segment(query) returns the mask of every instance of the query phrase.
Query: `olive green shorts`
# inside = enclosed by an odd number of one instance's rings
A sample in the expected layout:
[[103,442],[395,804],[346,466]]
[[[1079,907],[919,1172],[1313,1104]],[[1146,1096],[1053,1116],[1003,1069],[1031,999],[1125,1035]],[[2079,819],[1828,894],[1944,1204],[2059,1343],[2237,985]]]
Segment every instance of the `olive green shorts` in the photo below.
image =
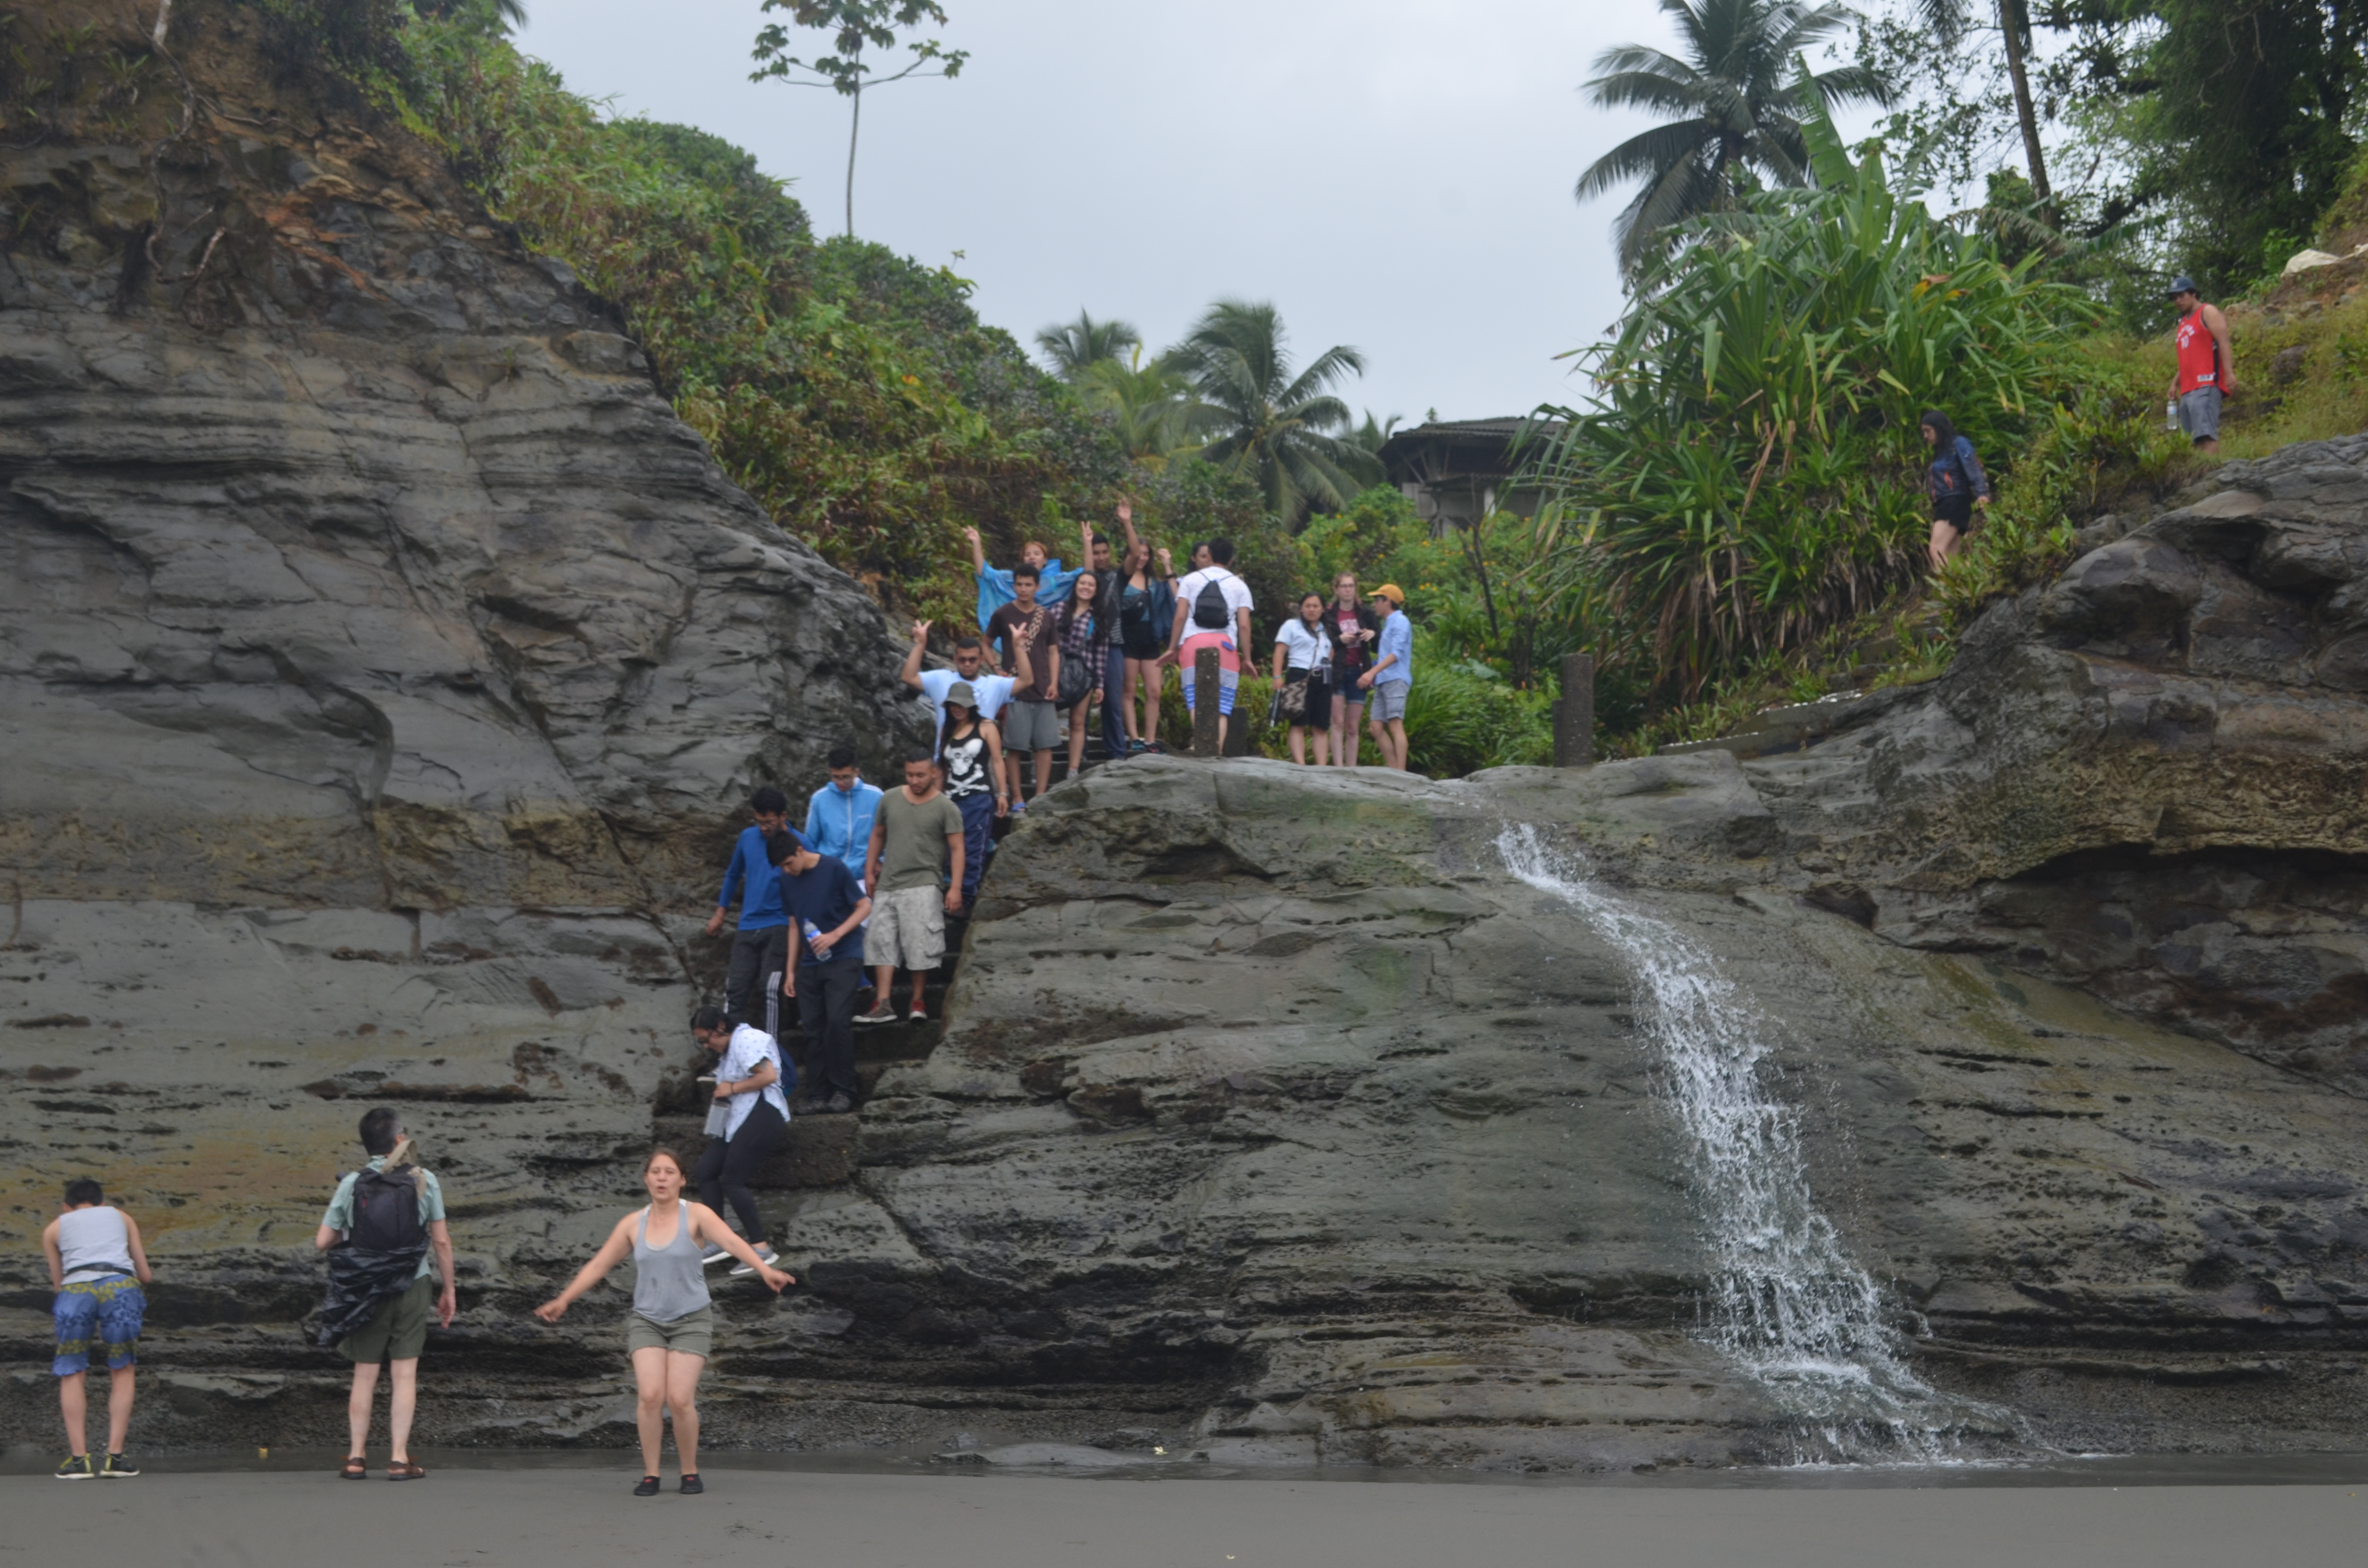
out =
[[340,1342],[339,1350],[353,1363],[373,1365],[381,1361],[416,1359],[422,1355],[438,1285],[435,1276],[421,1276],[403,1293],[381,1301],[368,1323]]
[[646,1317],[638,1312],[629,1312],[626,1318],[626,1340],[629,1355],[644,1348],[656,1348],[704,1358],[711,1357],[713,1338],[713,1319],[712,1307],[702,1307],[682,1317],[663,1324]]

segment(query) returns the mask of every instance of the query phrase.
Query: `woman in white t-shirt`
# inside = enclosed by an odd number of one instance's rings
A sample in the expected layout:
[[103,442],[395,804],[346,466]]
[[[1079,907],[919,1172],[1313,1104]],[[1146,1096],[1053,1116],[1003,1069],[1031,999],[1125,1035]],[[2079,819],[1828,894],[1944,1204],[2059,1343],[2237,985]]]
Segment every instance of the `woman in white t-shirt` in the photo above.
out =
[[[1329,757],[1332,643],[1324,621],[1325,601],[1321,594],[1311,590],[1300,596],[1296,614],[1279,626],[1274,647],[1274,681],[1279,702],[1289,723],[1289,743],[1292,761],[1305,765],[1308,738],[1313,733],[1315,767],[1327,766]],[[1301,687],[1296,704],[1291,688]]]

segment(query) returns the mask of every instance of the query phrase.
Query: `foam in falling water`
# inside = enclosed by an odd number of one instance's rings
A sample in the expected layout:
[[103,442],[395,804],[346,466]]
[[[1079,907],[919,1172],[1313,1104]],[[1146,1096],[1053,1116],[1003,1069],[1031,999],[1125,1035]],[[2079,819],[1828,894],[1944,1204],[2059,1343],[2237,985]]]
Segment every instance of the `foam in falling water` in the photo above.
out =
[[1799,1422],[1800,1459],[1941,1458],[1967,1428],[2013,1429],[2007,1412],[1943,1395],[1922,1381],[1901,1361],[1874,1281],[1854,1262],[1808,1190],[1795,1117],[1759,1081],[1770,1031],[1704,951],[1671,925],[1604,893],[1562,865],[1532,826],[1511,825],[1498,838],[1498,849],[1515,877],[1567,903],[1630,965],[1669,1097],[1690,1138],[1715,1286],[1711,1338]]

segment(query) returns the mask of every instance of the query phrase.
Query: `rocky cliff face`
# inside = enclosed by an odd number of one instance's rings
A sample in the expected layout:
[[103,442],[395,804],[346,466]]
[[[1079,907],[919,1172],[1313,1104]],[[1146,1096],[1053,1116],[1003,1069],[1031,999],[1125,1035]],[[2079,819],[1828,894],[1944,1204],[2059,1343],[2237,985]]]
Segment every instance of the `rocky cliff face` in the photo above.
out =
[[[526,256],[400,131],[268,64],[256,9],[201,2],[176,8],[173,39],[187,91],[154,60],[142,99],[51,108],[44,131],[0,156],[0,1067],[9,1084],[0,1180],[10,1195],[11,1346],[29,1358],[39,1268],[24,1257],[63,1172],[95,1166],[143,1211],[174,1278],[158,1308],[206,1345],[181,1365],[249,1369],[241,1324],[285,1324],[309,1289],[290,1243],[322,1179],[347,1161],[356,1096],[400,1098],[443,1129],[469,1219],[560,1190],[648,1140],[652,1096],[712,962],[694,922],[752,785],[814,779],[826,747],[849,741],[877,756],[913,731],[872,603],[731,486],[658,392],[618,320],[557,267]],[[15,41],[96,76],[102,50],[141,52],[126,16],[18,6]]]
[[[732,1286],[706,1410],[717,1441],[807,1445],[1026,1438],[1227,1459],[1600,1467],[1959,1448],[2357,1446],[2362,1268],[2361,584],[2368,571],[2368,439],[2245,465],[1984,622],[1942,680],[1829,710],[1794,735],[1570,773],[1517,769],[1453,783],[1142,758],[1063,786],[1005,842],[939,1034],[903,1027],[866,1038],[862,1115],[800,1120],[766,1199],[803,1286],[780,1301]],[[364,1104],[402,1104],[453,1198],[464,1316],[433,1344],[422,1435],[434,1443],[628,1442],[615,1290],[548,1330],[524,1316],[632,1202],[639,1153],[696,1108],[678,1030],[714,961],[695,923],[747,786],[810,780],[837,740],[883,744],[912,722],[870,604],[723,483],[600,306],[507,244],[415,148],[256,72],[248,12],[184,3],[191,126],[50,140],[0,160],[17,237],[0,270],[0,860],[13,894],[0,960],[1,1403],[25,1431],[51,1419],[43,1286],[30,1244],[63,1176],[94,1170],[143,1219],[160,1267],[138,1441],[154,1446],[330,1442],[342,1428],[342,1367],[302,1335],[319,1284],[309,1235]],[[1864,1288],[1855,1340],[1904,1424],[1827,1437],[1813,1390],[1734,1314],[1820,1311]],[[1767,1157],[1723,1165],[1684,1031],[1762,1059],[1725,1127]],[[1582,892],[1515,875],[1508,844],[1529,844]]]

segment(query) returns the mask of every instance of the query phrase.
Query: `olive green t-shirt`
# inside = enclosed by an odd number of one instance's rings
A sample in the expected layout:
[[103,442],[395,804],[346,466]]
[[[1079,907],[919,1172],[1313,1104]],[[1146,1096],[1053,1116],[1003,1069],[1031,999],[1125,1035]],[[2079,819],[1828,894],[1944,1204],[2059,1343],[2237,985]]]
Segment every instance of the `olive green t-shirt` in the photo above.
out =
[[946,837],[964,830],[960,808],[940,790],[923,803],[913,803],[901,787],[885,791],[875,814],[883,838],[878,892],[883,893],[915,887],[940,885],[947,855]]

